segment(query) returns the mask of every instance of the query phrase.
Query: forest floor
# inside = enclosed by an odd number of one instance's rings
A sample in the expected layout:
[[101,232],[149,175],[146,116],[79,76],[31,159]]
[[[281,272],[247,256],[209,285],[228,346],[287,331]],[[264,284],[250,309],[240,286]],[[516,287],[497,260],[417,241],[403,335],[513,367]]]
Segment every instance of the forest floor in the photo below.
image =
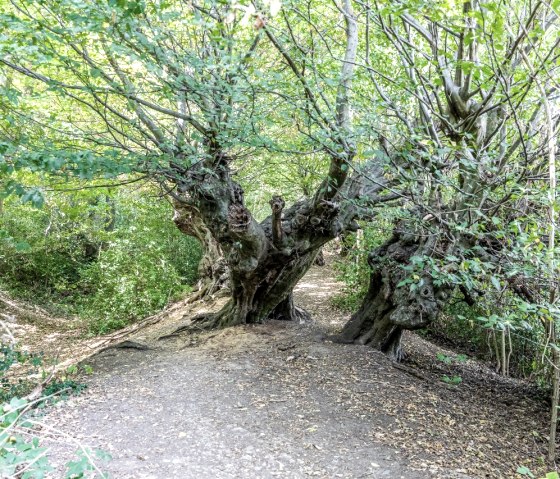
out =
[[[406,362],[397,365],[366,346],[332,344],[324,338],[341,327],[348,317],[331,306],[330,298],[341,290],[329,267],[313,267],[296,288],[296,303],[311,312],[313,321],[301,324],[274,321],[198,335],[172,332],[207,305],[177,304],[162,317],[149,320],[142,329],[127,335],[127,341],[115,345],[115,338],[91,340],[60,337],[60,344],[75,349],[81,340],[86,350],[103,350],[86,360],[95,372],[85,378],[88,391],[52,407],[43,418],[46,427],[78,440],[81,444],[107,451],[114,459],[100,466],[116,479],[253,478],[442,478],[511,478],[522,464],[539,473],[546,469],[541,458],[545,451],[548,407],[525,382],[498,376],[487,365],[471,359],[447,364],[435,358],[439,352],[451,357],[456,355],[413,334],[405,335]],[[57,441],[50,445],[54,464],[63,464],[76,449],[75,442]],[[461,378],[460,384],[450,385],[443,381],[444,376]],[[40,348],[40,336],[29,334],[28,338]],[[65,347],[58,353],[64,361],[71,361]]]

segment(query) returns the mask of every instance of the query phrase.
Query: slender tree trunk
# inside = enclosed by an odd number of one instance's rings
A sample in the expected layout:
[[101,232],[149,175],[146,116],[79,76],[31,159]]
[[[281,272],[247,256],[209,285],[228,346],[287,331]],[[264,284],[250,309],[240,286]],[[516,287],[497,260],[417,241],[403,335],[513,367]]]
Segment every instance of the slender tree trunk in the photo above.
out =
[[[551,278],[549,289],[549,304],[553,305],[556,299],[557,287],[553,277],[556,270],[556,260],[554,255],[556,231],[556,220],[557,214],[556,209],[557,185],[556,166],[557,132],[554,122],[553,107],[550,103],[546,85],[538,79],[536,82],[540,92],[546,118],[546,140],[548,152],[549,195],[549,238],[548,243],[549,255],[549,266]],[[558,409],[560,405],[560,353],[558,353],[556,320],[553,315],[547,329],[548,340],[551,346],[552,364],[552,384],[550,426],[548,449],[548,461],[553,462],[556,458],[556,443],[558,419]],[[523,59],[533,74],[534,72],[533,66],[527,55],[522,52]]]
[[[556,440],[558,417],[558,409],[560,401],[560,355],[555,347],[552,347],[552,386],[551,403],[550,426],[550,431],[548,449],[548,460],[552,462],[556,459]],[[551,342],[556,340],[556,335],[551,334]]]
[[[549,302],[552,306],[556,300],[557,287],[553,277],[556,270],[556,260],[554,256],[556,231],[556,191],[557,187],[556,174],[556,138],[551,107],[544,86],[539,83],[545,106],[547,121],[548,156],[549,184],[549,239],[548,246],[550,254],[549,263],[551,278],[549,290]],[[552,376],[552,398],[548,455],[548,459],[552,462],[556,459],[556,441],[558,418],[558,410],[560,403],[560,355],[558,351],[557,338],[557,328],[556,319],[553,317],[550,322],[550,330],[549,335],[552,348],[553,378]]]

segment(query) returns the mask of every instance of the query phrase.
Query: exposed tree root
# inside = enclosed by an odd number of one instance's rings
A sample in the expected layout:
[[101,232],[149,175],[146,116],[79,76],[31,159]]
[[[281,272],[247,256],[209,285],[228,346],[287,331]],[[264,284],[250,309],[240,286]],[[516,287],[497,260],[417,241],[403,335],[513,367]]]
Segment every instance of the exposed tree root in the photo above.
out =
[[[158,337],[158,340],[166,339],[177,336],[183,333],[197,333],[230,327],[243,324],[247,324],[247,315],[242,312],[240,307],[235,304],[233,300],[229,300],[220,311],[204,313],[195,316],[190,320],[188,324],[183,324],[179,326],[174,330],[162,336]],[[293,295],[291,293],[273,309],[266,318],[285,321],[296,321],[300,324],[311,320],[310,314],[302,308],[295,306],[293,299]],[[261,321],[252,321],[255,322],[263,322]]]
[[271,319],[287,321],[296,321],[300,323],[306,322],[311,320],[310,314],[302,308],[299,307],[294,304],[293,295],[291,292],[282,302],[278,304],[274,310],[269,314],[268,319]]

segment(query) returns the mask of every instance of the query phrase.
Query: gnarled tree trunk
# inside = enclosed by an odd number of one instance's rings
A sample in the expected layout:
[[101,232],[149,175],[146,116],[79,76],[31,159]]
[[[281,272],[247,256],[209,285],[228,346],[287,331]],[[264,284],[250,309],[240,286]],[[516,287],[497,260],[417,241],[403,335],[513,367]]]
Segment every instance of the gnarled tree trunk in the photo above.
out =
[[265,275],[257,273],[250,279],[242,275],[237,276],[235,271],[232,271],[232,281],[234,285],[232,292],[232,297],[222,310],[215,314],[202,316],[197,320],[207,327],[224,327],[242,324],[258,323],[266,319],[293,320],[304,320],[310,317],[308,313],[294,305],[292,289],[307,271],[314,258],[314,254],[310,254],[306,257],[293,259],[283,263],[281,258],[277,258],[277,262],[270,260],[263,269],[269,272]]
[[274,197],[271,201],[272,215],[261,223],[256,223],[242,204],[242,193],[239,186],[235,185],[237,200],[229,206],[227,219],[229,240],[222,240],[227,265],[230,272],[231,298],[221,311],[215,314],[205,315],[194,319],[198,327],[210,328],[260,322],[265,319],[304,320],[309,317],[307,313],[294,305],[292,292],[294,287],[313,263],[322,245],[334,237],[341,225],[339,219],[339,211],[335,203],[326,202],[317,207],[312,200],[306,200],[294,205],[284,213],[284,201],[279,197]]
[[293,321],[297,321],[301,323],[311,319],[309,313],[303,309],[295,305],[294,302],[293,293],[291,293],[286,296],[286,298],[279,303],[271,312],[269,315],[270,320],[271,319]]
[[352,317],[335,340],[346,343],[367,344],[397,360],[402,359],[401,336],[404,329],[412,330],[425,327],[437,317],[448,292],[447,288],[434,285],[431,276],[420,271],[413,274],[412,283],[398,285],[412,273],[402,268],[408,265],[412,257],[433,253],[435,245],[432,239],[425,240],[419,235],[404,230],[405,224],[401,222],[395,229],[393,236],[384,244],[370,253],[368,261],[372,269],[369,288],[360,308]]
[[198,266],[198,282],[195,294],[196,299],[204,299],[219,294],[230,294],[229,273],[229,269],[221,248],[219,244],[214,238],[209,228],[205,225],[196,208],[187,202],[181,202],[175,199],[174,204],[174,215],[173,220],[180,231],[189,236],[196,238],[200,243],[203,251],[203,255]]

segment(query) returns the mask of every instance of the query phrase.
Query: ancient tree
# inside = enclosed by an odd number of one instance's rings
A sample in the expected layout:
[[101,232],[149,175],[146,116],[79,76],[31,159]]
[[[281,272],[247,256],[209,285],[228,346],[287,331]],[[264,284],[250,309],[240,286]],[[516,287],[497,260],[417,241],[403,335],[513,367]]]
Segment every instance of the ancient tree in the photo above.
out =
[[[316,72],[309,69],[318,59],[306,61],[296,37],[309,29],[309,24],[296,25],[299,12],[286,10],[281,20],[275,3],[262,10],[233,2],[116,2],[84,4],[71,1],[13,2],[2,26],[19,32],[24,47],[15,51],[3,46],[0,62],[62,103],[59,114],[67,117],[68,130],[56,132],[66,137],[75,158],[57,166],[63,174],[82,167],[80,152],[85,149],[95,152],[93,158],[119,155],[134,171],[148,176],[161,185],[162,194],[171,198],[176,208],[175,222],[182,231],[198,238],[206,249],[201,268],[201,293],[212,293],[228,283],[231,299],[220,313],[201,319],[203,326],[212,327],[257,322],[271,316],[290,320],[304,313],[293,305],[290,291],[314,261],[320,247],[346,229],[356,229],[356,212],[345,186],[356,152],[351,119],[351,88],[358,47],[358,23],[350,0],[346,0],[334,11],[310,3],[319,19],[326,13],[336,44],[315,34],[313,40],[322,43],[321,52],[331,48],[329,63],[319,86]],[[267,124],[274,120],[268,101],[287,103],[286,117],[295,116],[314,149],[327,159],[329,166],[315,192],[287,207],[281,196],[270,199],[271,215],[258,222],[246,206],[243,187],[233,178],[238,161],[274,150],[274,139],[266,138]],[[271,82],[271,73],[276,75],[277,83]],[[89,121],[89,128],[81,128],[84,121]]]
[[441,18],[435,11],[410,13],[400,5],[369,12],[370,30],[397,55],[399,65],[386,61],[406,79],[407,99],[401,96],[402,83],[379,63],[364,59],[372,86],[396,121],[385,126],[386,145],[379,154],[386,156],[391,164],[390,186],[403,196],[402,213],[395,225],[392,237],[370,254],[371,276],[369,290],[361,306],[341,332],[338,340],[370,345],[397,358],[401,356],[400,338],[403,330],[423,328],[432,322],[456,290],[471,305],[487,286],[513,290],[529,301],[537,302],[545,274],[529,265],[519,238],[534,221],[530,214],[545,219],[539,230],[546,235],[548,214],[545,206],[530,191],[546,188],[548,177],[546,156],[545,99],[555,94],[556,86],[550,77],[560,41],[551,31],[558,28],[556,13],[543,3],[511,5],[511,15],[489,4],[465,1],[462,10]]

